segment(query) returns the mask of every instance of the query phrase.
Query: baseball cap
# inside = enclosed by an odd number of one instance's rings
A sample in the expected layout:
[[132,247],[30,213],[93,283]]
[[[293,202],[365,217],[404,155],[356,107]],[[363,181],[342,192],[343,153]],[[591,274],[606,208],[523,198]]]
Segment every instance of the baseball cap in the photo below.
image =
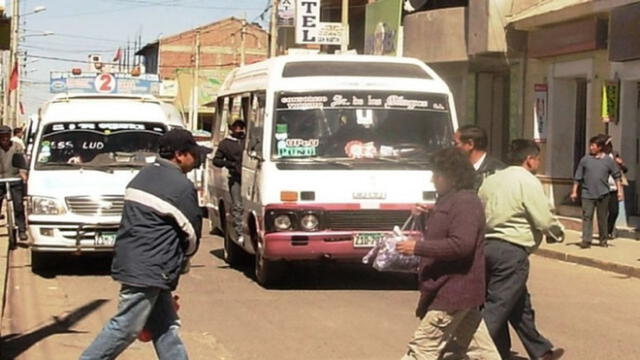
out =
[[188,130],[182,129],[172,129],[161,136],[158,143],[159,147],[159,154],[165,154],[174,153],[175,151],[188,152],[196,156],[196,167],[199,167],[207,154],[212,152],[212,149],[207,147],[198,145],[193,136]]
[[9,134],[10,135],[12,134],[12,130],[9,126],[3,125],[1,126],[0,127],[0,135],[5,135]]

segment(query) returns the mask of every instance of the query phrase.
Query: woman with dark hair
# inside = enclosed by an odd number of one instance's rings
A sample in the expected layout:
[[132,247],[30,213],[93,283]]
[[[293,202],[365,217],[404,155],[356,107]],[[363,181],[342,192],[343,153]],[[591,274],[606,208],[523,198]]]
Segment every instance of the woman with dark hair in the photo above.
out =
[[[483,206],[474,190],[475,171],[462,150],[451,148],[439,151],[433,158],[433,182],[438,195],[435,207],[426,213],[426,226],[423,230],[423,240],[416,241],[410,240],[398,243],[397,250],[404,254],[414,254],[422,257],[419,272],[419,282],[420,296],[416,312],[421,321],[402,360],[419,359],[439,359],[445,351],[465,352],[468,358],[485,360],[500,359],[478,307],[484,303],[485,289],[484,236],[485,219]],[[455,338],[455,346],[446,347]]]
[[628,184],[625,174],[628,170],[618,152],[613,150],[612,137],[610,136],[606,136],[607,140],[605,141],[605,145],[603,149],[604,153],[613,160],[621,171],[621,175],[620,182],[617,184],[613,177],[609,175],[608,182],[609,188],[610,190],[609,195],[608,218],[607,223],[608,227],[607,232],[607,239],[613,239],[617,236],[615,231],[616,223],[619,213],[620,203],[624,206],[624,197],[621,201],[617,196],[618,192],[618,185],[627,186]]

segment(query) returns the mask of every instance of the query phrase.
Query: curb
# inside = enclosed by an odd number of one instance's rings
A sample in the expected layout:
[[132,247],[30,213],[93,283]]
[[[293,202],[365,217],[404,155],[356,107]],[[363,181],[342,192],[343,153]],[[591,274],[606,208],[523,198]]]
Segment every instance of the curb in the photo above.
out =
[[[3,319],[5,306],[7,298],[7,288],[8,272],[9,260],[10,252],[8,244],[8,237],[4,236],[0,236],[0,293],[2,297],[0,307],[0,323],[1,325]],[[0,334],[1,336],[1,327],[0,325]]]
[[533,254],[543,257],[596,268],[603,270],[621,274],[626,276],[640,278],[640,268],[628,265],[595,259],[584,256],[579,256],[548,249],[538,248]]

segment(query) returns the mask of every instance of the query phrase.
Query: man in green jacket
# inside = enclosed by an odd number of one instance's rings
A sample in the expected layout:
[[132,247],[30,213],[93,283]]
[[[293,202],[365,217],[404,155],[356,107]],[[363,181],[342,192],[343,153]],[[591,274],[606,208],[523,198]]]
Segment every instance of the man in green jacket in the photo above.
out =
[[510,166],[485,179],[479,191],[479,197],[484,205],[487,224],[485,250],[487,277],[487,292],[483,313],[489,331],[500,354],[503,359],[510,359],[511,340],[509,335],[508,322],[515,329],[531,359],[553,360],[561,357],[565,350],[554,348],[550,341],[541,335],[536,328],[530,296],[526,285],[529,272],[529,264],[528,255],[538,247],[544,234],[562,242],[565,230],[551,212],[549,203],[540,182],[534,175],[540,164],[540,150],[537,144],[531,140],[517,139],[510,144],[509,160]]

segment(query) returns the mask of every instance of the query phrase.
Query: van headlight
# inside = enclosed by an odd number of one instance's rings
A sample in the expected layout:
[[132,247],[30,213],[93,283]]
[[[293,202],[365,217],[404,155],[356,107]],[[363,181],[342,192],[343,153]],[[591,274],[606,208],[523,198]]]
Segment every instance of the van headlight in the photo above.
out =
[[277,231],[285,231],[291,229],[292,224],[290,216],[286,214],[282,214],[277,216],[274,218],[274,226]]
[[305,214],[301,219],[300,224],[303,230],[308,231],[315,231],[318,229],[319,221],[318,217],[314,214]]
[[36,215],[58,215],[66,213],[66,211],[62,203],[58,200],[54,198],[42,197],[36,196],[32,196],[29,202],[30,208],[29,210],[31,214]]

